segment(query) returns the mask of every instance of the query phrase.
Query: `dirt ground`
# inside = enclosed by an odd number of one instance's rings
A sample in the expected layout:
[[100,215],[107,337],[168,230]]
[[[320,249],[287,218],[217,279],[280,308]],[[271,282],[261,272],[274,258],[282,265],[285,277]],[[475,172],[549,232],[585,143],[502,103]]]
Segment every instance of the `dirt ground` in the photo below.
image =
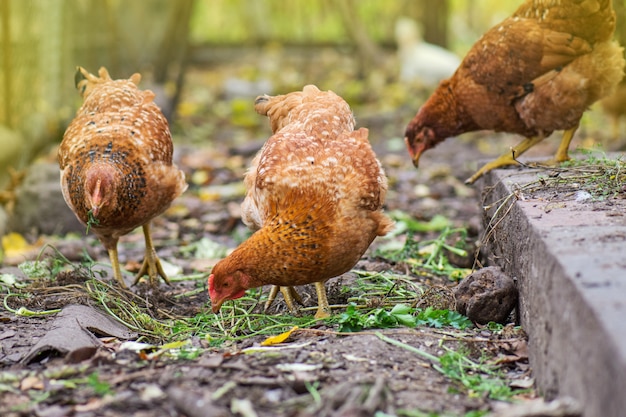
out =
[[[94,281],[79,273],[60,273],[53,284],[30,283],[27,298],[3,294],[5,306],[0,311],[0,414],[4,416],[246,416],[457,416],[482,415],[501,406],[500,402],[478,394],[438,371],[431,360],[406,346],[440,357],[449,349],[463,349],[469,358],[500,364],[503,377],[519,393],[512,398],[517,402],[537,397],[532,386],[532,370],[525,354],[525,335],[512,321],[502,331],[476,326],[461,331],[446,327],[439,329],[428,327],[368,330],[349,335],[337,333],[337,324],[321,322],[293,332],[286,342],[275,346],[260,346],[266,335],[251,336],[217,346],[197,335],[190,336],[190,348],[198,348],[198,356],[165,355],[156,348],[135,349],[125,341],[159,342],[100,316],[106,303],[97,303],[86,291]],[[195,109],[175,124],[178,163],[192,179],[190,189],[165,215],[154,221],[154,239],[160,258],[182,268],[183,275],[206,271],[217,259],[200,260],[182,256],[181,248],[206,237],[232,249],[246,232],[237,215],[242,194],[235,191],[247,165],[269,132],[265,119],[231,125],[226,118],[209,126],[198,122],[208,115]],[[416,111],[419,97],[407,105],[388,110],[369,105],[354,109],[358,127],[369,127],[370,137],[390,180],[387,211],[400,210],[425,222],[440,213],[456,226],[467,228],[471,241],[479,242],[483,216],[475,188],[463,184],[482,158],[503,152],[518,139],[495,135],[450,140],[425,155],[419,172],[412,167],[400,139],[405,125]],[[143,283],[131,289],[132,294],[117,294],[141,305],[156,318],[191,317],[209,310],[205,274],[201,279],[178,281],[151,292]],[[97,240],[83,234],[73,238],[49,238],[64,256],[77,263],[85,249],[93,259],[107,263],[107,254]],[[198,95],[215,93],[214,67],[192,69],[183,105],[193,108]],[[143,255],[143,236],[136,232],[121,239],[120,258],[126,269],[133,270]],[[407,266],[377,259],[371,251],[354,268],[360,270],[401,270]],[[60,346],[72,346],[67,340],[85,336],[85,329],[94,340],[93,347],[64,353]],[[21,306],[34,311],[62,309],[67,315],[25,316],[12,313]],[[422,277],[408,273],[412,280],[426,286],[450,287],[454,283],[446,279],[424,282]],[[352,272],[328,282],[327,287],[351,285]],[[330,304],[344,304],[346,295],[329,290]],[[0,273],[25,276],[17,267],[5,265]],[[280,299],[269,314],[288,315]],[[556,143],[532,151],[546,155]],[[309,307],[315,305],[315,297],[304,297]],[[96,267],[106,275],[107,266]],[[76,305],[89,309],[71,310]]]

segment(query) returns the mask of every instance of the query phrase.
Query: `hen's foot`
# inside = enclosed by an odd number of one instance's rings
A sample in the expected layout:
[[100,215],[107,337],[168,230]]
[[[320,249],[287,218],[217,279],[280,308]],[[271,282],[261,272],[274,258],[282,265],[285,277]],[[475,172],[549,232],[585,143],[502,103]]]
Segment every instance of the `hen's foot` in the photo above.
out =
[[264,307],[264,313],[270,308],[274,301],[279,290],[280,290],[290,311],[294,315],[298,313],[298,308],[294,306],[294,301],[301,305],[304,305],[303,301],[301,297],[296,291],[293,287],[284,287],[273,285],[271,289]]
[[564,131],[562,139],[554,158],[554,162],[558,163],[566,161],[570,159],[568,153],[569,146],[578,127],[578,124],[574,128]]
[[148,275],[149,279],[150,285],[154,287],[158,286],[158,279],[159,275],[169,286],[171,284],[158,258],[151,238],[150,229],[150,223],[146,223],[143,227],[146,248],[145,255],[142,265],[134,280],[133,285],[137,284],[144,275]]
[[473,175],[464,182],[467,184],[472,184],[483,175],[491,170],[505,166],[513,165],[517,165],[520,163],[515,159],[517,158],[533,146],[542,141],[545,138],[542,136],[537,136],[535,137],[527,138],[514,147],[508,152],[502,155],[496,159],[486,164],[482,167]]
[[323,319],[327,318],[331,316],[331,310],[327,298],[325,287],[323,282],[316,282],[315,285],[318,301],[318,308],[314,318],[319,319]]

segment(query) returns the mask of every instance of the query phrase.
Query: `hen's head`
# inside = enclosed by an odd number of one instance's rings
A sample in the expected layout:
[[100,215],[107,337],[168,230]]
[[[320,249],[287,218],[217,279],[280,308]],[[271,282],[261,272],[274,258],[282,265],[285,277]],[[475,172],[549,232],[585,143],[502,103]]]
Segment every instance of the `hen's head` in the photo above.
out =
[[422,106],[416,115],[407,126],[405,133],[405,142],[414,165],[416,168],[422,153],[448,138],[475,129],[472,119],[459,108],[450,80],[444,80]]
[[433,128],[427,124],[422,116],[422,111],[420,111],[406,128],[404,140],[411,158],[415,167],[418,167],[420,157],[423,152],[435,146],[442,139],[438,139]]
[[227,258],[217,263],[213,269],[211,274],[208,279],[208,292],[211,299],[212,306],[212,310],[215,314],[219,311],[224,301],[240,298],[245,294],[246,289],[250,288],[249,283],[250,277],[240,270],[236,270],[232,271]]

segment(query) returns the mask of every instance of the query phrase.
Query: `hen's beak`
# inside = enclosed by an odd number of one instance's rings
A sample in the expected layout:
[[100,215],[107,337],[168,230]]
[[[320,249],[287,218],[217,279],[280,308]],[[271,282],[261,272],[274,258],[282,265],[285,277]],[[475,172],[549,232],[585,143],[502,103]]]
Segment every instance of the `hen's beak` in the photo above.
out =
[[412,161],[415,168],[418,168],[419,166],[419,162],[420,154],[416,154],[413,158]]
[[212,306],[211,308],[213,313],[217,314],[219,311],[224,301],[224,299],[223,298],[218,300],[212,301]]
[[420,151],[416,152],[411,145],[407,136],[404,139],[405,144],[412,159],[413,164],[415,168],[418,168],[419,164],[419,159],[421,155]]
[[101,188],[101,179],[98,179],[95,188],[90,196],[91,204],[91,212],[93,217],[97,217],[100,209],[103,204],[103,196]]

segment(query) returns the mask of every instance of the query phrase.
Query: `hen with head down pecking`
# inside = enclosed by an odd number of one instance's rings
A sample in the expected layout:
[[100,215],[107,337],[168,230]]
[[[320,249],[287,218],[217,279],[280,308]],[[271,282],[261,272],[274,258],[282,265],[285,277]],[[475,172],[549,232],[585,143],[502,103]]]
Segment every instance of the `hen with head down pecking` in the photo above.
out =
[[153,100],[155,96],[150,90],[143,91],[136,87],[142,77],[137,73],[126,80],[112,80],[105,68],[100,69],[97,77],[79,67],[76,76],[77,87],[84,101],[65,133],[58,152],[62,188],[64,199],[80,221],[99,238],[107,250],[112,264],[114,277],[122,287],[126,287],[119,264],[117,246],[120,237],[142,225],[145,238],[146,253],[135,283],[146,273],[152,285],[156,285],[159,276],[169,283],[158,258],[151,238],[150,227],[151,220],[166,210],[175,198],[182,194],[187,187],[184,173],[172,163],[173,145],[167,121]]

